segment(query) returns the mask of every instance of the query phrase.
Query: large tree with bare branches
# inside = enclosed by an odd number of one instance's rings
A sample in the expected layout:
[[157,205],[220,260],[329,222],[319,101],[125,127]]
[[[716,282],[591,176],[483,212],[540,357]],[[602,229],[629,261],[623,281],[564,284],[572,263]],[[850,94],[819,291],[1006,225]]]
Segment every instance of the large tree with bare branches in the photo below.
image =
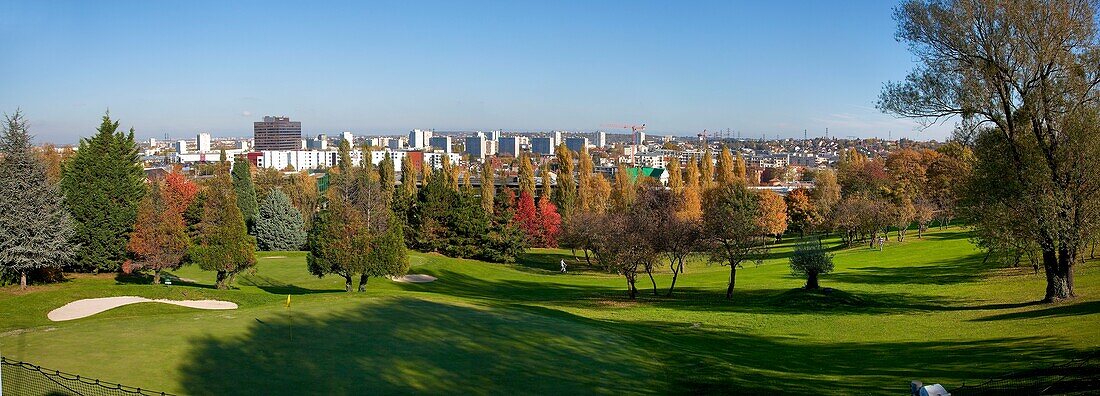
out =
[[1011,213],[1013,221],[1028,226],[1015,227],[1040,246],[1047,282],[1045,301],[1055,301],[1074,297],[1073,268],[1097,217],[1100,185],[1097,175],[1100,146],[1096,133],[1100,120],[1100,46],[1098,42],[1096,10],[1100,4],[1097,0],[1023,1],[969,0],[910,0],[896,10],[898,40],[907,43],[920,64],[903,82],[886,83],[877,106],[885,112],[935,123],[951,119],[959,120],[958,138],[975,146],[976,161],[967,202],[963,209],[977,228],[996,226],[987,220],[990,216]]

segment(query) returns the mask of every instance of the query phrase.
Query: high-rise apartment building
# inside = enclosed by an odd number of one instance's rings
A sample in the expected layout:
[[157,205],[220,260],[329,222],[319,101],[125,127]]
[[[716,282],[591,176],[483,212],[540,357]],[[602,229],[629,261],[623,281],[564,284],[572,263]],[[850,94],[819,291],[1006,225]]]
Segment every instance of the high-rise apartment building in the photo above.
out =
[[197,151],[201,153],[211,152],[211,135],[208,133],[199,133],[197,136]]
[[584,137],[570,137],[565,139],[564,143],[569,150],[579,153],[585,150],[588,145],[588,138]]
[[552,155],[554,152],[554,138],[548,137],[536,137],[530,139],[531,149],[532,152],[537,154],[544,155]]
[[464,144],[465,152],[469,154],[473,158],[483,161],[486,154],[486,138],[479,133],[478,135],[465,138]]
[[409,133],[408,146],[411,149],[421,149],[428,148],[430,145],[429,141],[433,136],[433,132],[430,130],[425,130],[415,129]]
[[258,151],[269,150],[296,150],[301,148],[302,134],[301,125],[301,121],[291,121],[289,117],[282,116],[278,117],[274,116],[265,116],[263,122],[254,122],[254,150]]
[[452,150],[452,142],[450,136],[439,136],[435,137],[431,137],[429,140],[429,145],[432,150],[441,150],[449,154]]
[[499,137],[499,154],[505,154],[510,155],[514,157],[519,155],[520,149],[520,138],[516,137]]
[[595,143],[596,147],[602,148],[605,147],[607,142],[606,137],[606,132],[600,131],[599,130],[596,134],[596,141]]

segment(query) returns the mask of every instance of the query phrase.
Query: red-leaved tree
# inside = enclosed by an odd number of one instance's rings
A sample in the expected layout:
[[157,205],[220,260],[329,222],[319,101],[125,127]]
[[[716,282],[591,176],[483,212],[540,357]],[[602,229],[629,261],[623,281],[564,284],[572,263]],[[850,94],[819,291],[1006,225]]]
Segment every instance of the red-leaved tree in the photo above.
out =
[[182,214],[192,202],[198,191],[198,186],[184,175],[180,173],[178,168],[174,168],[165,178],[164,182],[165,186],[163,193],[165,204],[170,211]]
[[166,182],[154,181],[151,185],[150,193],[146,195],[139,204],[136,223],[127,247],[134,259],[124,264],[124,271],[129,272],[148,268],[154,272],[153,284],[159,284],[162,270],[179,268],[190,244],[181,212],[170,209],[166,197]]
[[538,205],[540,232],[542,239],[542,245],[545,247],[557,247],[557,240],[561,230],[561,218],[556,206],[551,201],[548,195],[544,194],[539,200]]
[[517,204],[514,220],[517,225],[523,230],[529,242],[534,246],[542,246],[541,225],[538,218],[538,214],[533,197],[529,191],[521,191]]

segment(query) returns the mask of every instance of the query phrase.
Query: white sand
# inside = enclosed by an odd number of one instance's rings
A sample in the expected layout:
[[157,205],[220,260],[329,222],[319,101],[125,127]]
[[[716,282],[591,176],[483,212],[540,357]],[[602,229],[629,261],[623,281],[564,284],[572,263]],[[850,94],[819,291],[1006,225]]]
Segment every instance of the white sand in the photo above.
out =
[[436,281],[436,277],[424,274],[409,274],[401,277],[391,277],[391,281],[392,280],[396,282],[409,283],[424,283]]
[[181,300],[151,299],[133,296],[121,296],[78,300],[67,304],[48,313],[47,317],[53,321],[62,321],[83,318],[125,305],[146,302],[155,302],[175,305],[199,309],[218,310],[237,309],[237,303],[215,300]]

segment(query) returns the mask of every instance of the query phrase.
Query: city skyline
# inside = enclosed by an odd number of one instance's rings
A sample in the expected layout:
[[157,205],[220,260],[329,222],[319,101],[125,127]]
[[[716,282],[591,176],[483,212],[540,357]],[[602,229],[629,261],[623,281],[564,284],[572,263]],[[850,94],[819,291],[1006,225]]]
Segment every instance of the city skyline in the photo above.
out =
[[[219,137],[251,135],[252,124],[266,115],[285,115],[302,122],[304,135],[350,131],[358,135],[402,134],[412,129],[542,131],[561,130],[622,132],[601,126],[608,123],[647,123],[649,134],[692,136],[704,129],[740,131],[745,138],[821,136],[828,127],[831,136],[882,137],[943,140],[950,134],[950,123],[917,132],[915,122],[882,115],[873,106],[883,82],[901,80],[914,62],[902,44],[893,41],[892,3],[821,4],[800,2],[776,5],[697,3],[684,7],[653,3],[549,4],[331,4],[306,10],[292,4],[168,4],[119,2],[103,4],[61,3],[11,3],[5,7],[16,17],[0,22],[0,42],[21,56],[0,62],[0,83],[7,87],[0,99],[0,112],[25,111],[38,141],[69,144],[91,134],[106,109],[141,138],[190,136],[202,130]],[[128,23],[104,23],[112,18]]]

